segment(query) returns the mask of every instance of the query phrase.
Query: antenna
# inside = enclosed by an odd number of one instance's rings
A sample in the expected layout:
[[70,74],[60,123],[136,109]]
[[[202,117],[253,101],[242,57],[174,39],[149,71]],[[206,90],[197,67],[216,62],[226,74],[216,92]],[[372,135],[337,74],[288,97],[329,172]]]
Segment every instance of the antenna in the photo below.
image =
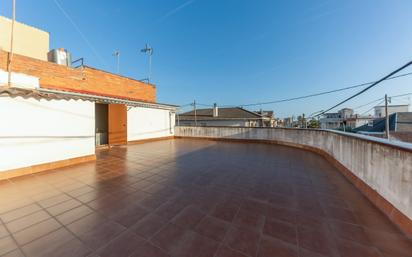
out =
[[116,57],[117,61],[116,59],[117,63],[117,74],[120,74],[120,51],[116,50],[112,55]]
[[149,57],[149,73],[148,80],[150,84],[151,78],[151,70],[152,62],[153,48],[151,47],[147,44],[146,43],[145,48],[141,49],[141,52],[147,54]]

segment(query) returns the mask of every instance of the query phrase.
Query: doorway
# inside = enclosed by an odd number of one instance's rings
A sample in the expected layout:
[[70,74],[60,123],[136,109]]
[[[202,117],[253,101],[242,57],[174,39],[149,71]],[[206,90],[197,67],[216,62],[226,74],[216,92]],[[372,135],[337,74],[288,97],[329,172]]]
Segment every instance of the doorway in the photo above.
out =
[[108,145],[108,106],[109,105],[105,104],[96,103],[95,106],[95,145],[98,146]]

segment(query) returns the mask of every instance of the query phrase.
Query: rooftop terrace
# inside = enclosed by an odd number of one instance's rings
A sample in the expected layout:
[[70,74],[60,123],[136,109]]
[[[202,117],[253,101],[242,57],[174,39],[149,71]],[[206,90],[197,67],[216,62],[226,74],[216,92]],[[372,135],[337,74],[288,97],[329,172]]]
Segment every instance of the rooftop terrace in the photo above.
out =
[[78,256],[201,257],[273,256],[320,257],[325,256],[348,257],[388,256],[402,257],[412,256],[412,243],[391,222],[327,161],[315,153],[284,146],[249,143],[219,142],[193,139],[176,139],[115,148],[98,152],[97,161],[61,169],[0,181],[0,256]]

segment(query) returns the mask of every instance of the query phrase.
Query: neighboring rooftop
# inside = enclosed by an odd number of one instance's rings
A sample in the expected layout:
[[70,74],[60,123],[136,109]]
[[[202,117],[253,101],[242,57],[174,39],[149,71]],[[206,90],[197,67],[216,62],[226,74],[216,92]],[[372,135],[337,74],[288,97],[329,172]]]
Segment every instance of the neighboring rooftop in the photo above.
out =
[[[391,131],[402,132],[411,132],[412,134],[412,112],[399,112],[389,115],[389,130]],[[357,128],[353,129],[354,132],[370,132],[374,133],[385,132],[385,126],[386,118],[378,118],[374,119],[372,124],[366,124]]]
[[[244,109],[240,107],[235,107],[231,108],[218,108],[218,116],[214,117],[213,114],[213,108],[203,109],[196,109],[196,116],[197,120],[214,120],[237,119],[254,119],[258,120],[262,119],[262,116],[254,112]],[[193,109],[192,111],[186,112],[179,115],[180,120],[195,120],[195,112]]]

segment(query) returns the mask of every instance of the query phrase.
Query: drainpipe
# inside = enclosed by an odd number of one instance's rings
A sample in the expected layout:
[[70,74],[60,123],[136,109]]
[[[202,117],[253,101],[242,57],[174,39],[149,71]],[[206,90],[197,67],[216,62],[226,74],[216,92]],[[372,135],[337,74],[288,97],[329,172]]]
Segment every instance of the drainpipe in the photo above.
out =
[[16,18],[15,11],[15,0],[13,0],[12,3],[12,17],[11,32],[10,47],[10,51],[8,57],[8,63],[7,67],[8,73],[8,82],[7,86],[10,87],[11,87],[11,77],[12,67],[13,49],[14,30],[15,18]]

